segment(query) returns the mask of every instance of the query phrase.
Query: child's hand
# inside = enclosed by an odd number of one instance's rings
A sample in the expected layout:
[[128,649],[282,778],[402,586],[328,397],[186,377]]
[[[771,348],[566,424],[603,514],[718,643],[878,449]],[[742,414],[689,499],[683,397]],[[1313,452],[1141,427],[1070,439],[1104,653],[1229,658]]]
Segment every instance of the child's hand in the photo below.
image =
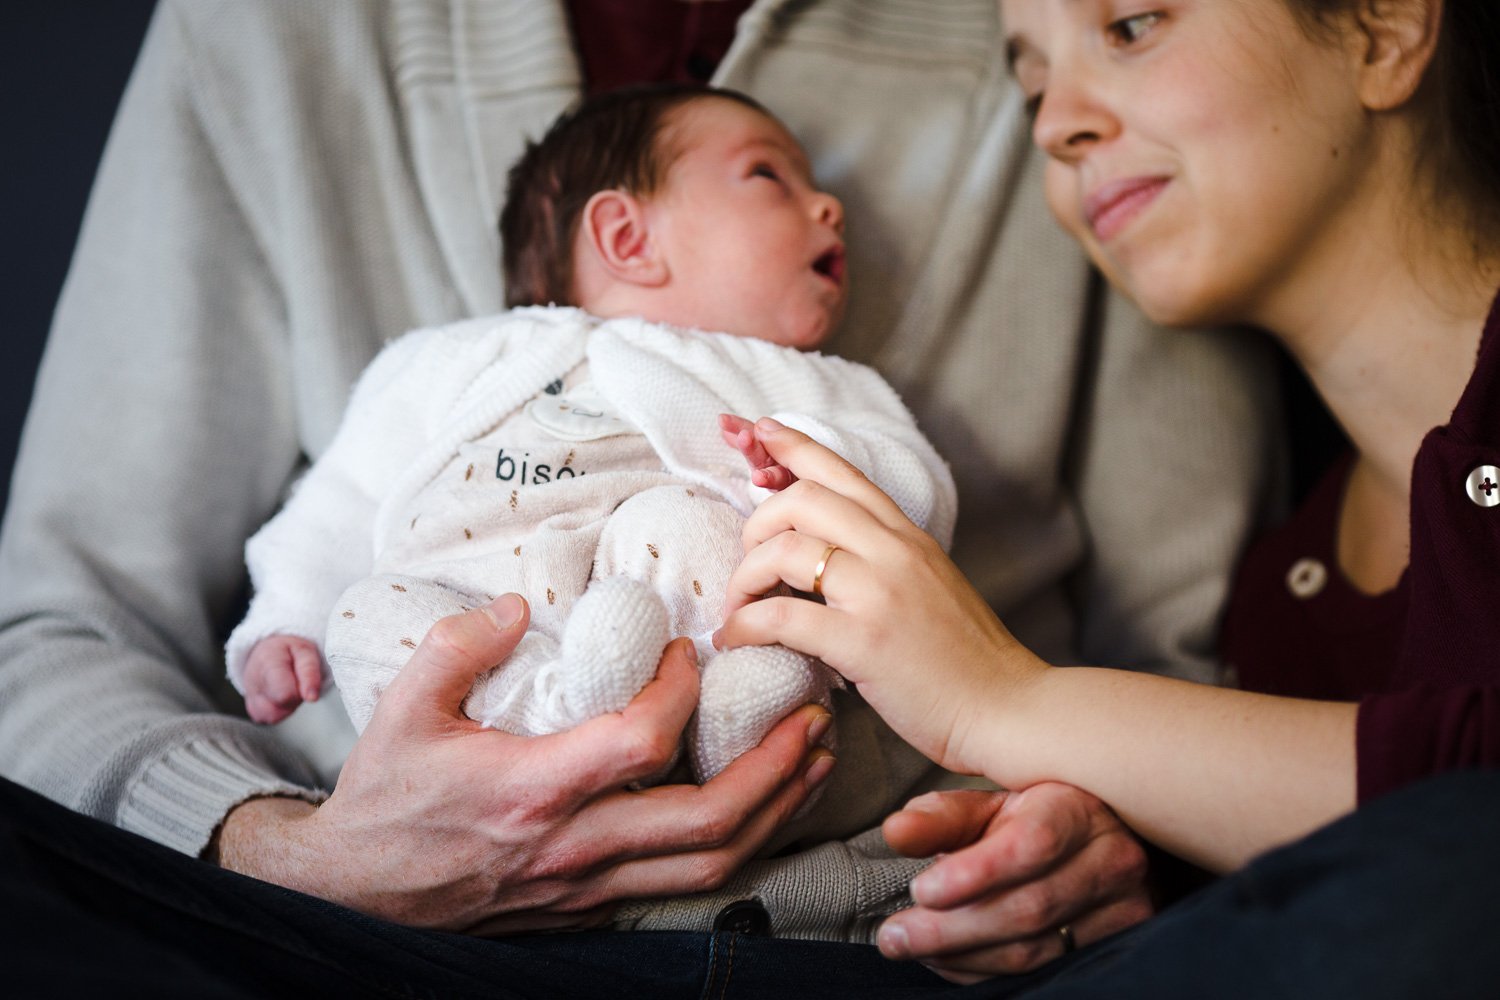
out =
[[742,454],[750,465],[751,480],[754,485],[774,492],[783,490],[797,481],[795,475],[771,457],[754,433],[754,423],[736,415],[722,414],[718,418],[724,441]]
[[321,690],[321,656],[315,643],[302,638],[274,634],[258,642],[251,650],[246,663],[243,680],[247,713],[253,721],[265,724],[278,723],[288,716],[304,701],[317,701]]

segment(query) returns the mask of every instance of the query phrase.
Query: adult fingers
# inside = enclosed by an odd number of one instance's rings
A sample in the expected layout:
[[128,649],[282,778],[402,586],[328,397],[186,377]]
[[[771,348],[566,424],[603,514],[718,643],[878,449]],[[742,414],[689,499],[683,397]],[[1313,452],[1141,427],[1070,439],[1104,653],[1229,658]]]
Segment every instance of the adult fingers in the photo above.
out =
[[[824,590],[834,572],[833,562],[847,563],[861,558],[855,553],[830,544],[821,538],[795,531],[785,531],[749,550],[734,571],[726,585],[724,612],[725,616],[760,599],[783,583],[795,590],[805,593]],[[853,566],[842,566],[843,573],[852,572]]]
[[719,649],[732,649],[740,646],[780,644],[822,660],[843,674],[849,662],[858,662],[863,645],[863,637],[857,628],[849,635],[849,616],[830,607],[799,598],[778,596],[762,599],[737,610],[727,617],[713,639]]
[[1007,792],[972,789],[931,792],[915,798],[885,820],[881,832],[892,848],[909,857],[925,857],[958,850],[973,843],[981,837],[1007,797]]
[[780,805],[795,809],[806,796],[806,772],[813,762],[808,756],[825,726],[814,724],[828,715],[825,709],[815,705],[803,707],[773,727],[761,743],[730,763],[719,775],[702,785],[659,785],[636,792],[621,792],[597,799],[580,810],[569,834],[595,866],[628,860],[721,849],[741,838],[769,808],[774,813],[779,799],[789,799]]
[[919,905],[889,918],[879,935],[882,950],[893,957],[928,958],[1015,945],[1012,962],[1024,963],[1053,942],[1049,939],[1061,926],[1070,926],[1075,943],[1086,944],[1148,915],[1151,908],[1142,884],[1135,892],[1119,876],[1120,864],[1110,845],[1092,844],[1066,864],[1043,877],[1008,888],[1001,888],[959,907],[940,909]]
[[[984,836],[969,846],[944,857],[913,881],[912,894],[920,905],[942,909],[951,908],[1010,886],[1038,885],[1046,875],[1072,859],[1103,831],[1095,824],[1096,812],[1108,813],[1097,799],[1069,785],[1047,782],[1006,796]],[[1115,822],[1104,825],[1103,830],[1124,829]]]
[[734,835],[720,845],[677,854],[661,854],[625,862],[611,872],[608,891],[611,898],[654,897],[721,888],[782,827],[806,800],[808,794],[826,779],[834,765],[834,757],[822,747],[809,751],[794,779],[782,787],[764,807],[752,813]]
[[770,418],[762,418],[755,423],[756,436],[772,457],[800,480],[812,480],[857,503],[892,527],[906,520],[899,507],[855,466],[831,450],[799,431],[789,428]]
[[747,520],[741,532],[742,544],[747,552],[783,532],[795,531],[825,539],[844,548],[867,554],[866,547],[879,541],[895,529],[917,530],[894,503],[876,488],[871,486],[880,500],[890,505],[893,512],[884,516],[870,507],[865,500],[845,495],[823,483],[807,479],[800,479],[786,489],[766,499]]
[[462,717],[461,705],[479,675],[502,662],[522,639],[529,619],[529,608],[518,594],[505,594],[483,607],[438,620],[379,700],[376,715],[398,713],[398,717],[435,711],[454,720]]
[[[1103,939],[1137,924],[1151,915],[1150,905],[1136,900],[1118,900],[1072,918],[1067,924],[1068,939],[1064,937],[1063,925],[1050,925],[1040,931],[997,941],[993,915],[980,906],[942,914],[941,934],[924,935],[920,923],[908,924],[909,944],[899,952],[881,950],[890,957],[918,960],[953,982],[968,983],[999,974],[1016,974],[1030,971],[1067,953],[1070,949]],[[908,919],[918,911],[904,911]]]

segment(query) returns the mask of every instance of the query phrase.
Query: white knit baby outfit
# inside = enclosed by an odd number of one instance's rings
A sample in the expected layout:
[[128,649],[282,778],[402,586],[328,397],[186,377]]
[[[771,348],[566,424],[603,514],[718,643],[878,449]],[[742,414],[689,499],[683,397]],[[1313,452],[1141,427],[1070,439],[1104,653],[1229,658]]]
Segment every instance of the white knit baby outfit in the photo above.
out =
[[717,414],[771,415],[827,444],[863,470],[946,546],[957,506],[951,477],[893,392],[870,368],[725,334],[686,331],[633,319],[601,321],[572,308],[528,308],[404,336],[387,347],[361,377],[336,439],[298,484],[284,509],[250,540],[247,551],[256,596],[226,648],[230,677],[239,686],[248,649],[269,634],[299,635],[318,643],[356,728],[362,730],[383,691],[435,621],[515,590],[533,610],[529,631],[504,665],[480,677],[464,705],[467,715],[494,728],[525,735],[552,733],[625,706],[654,675],[663,646],[676,634],[694,638],[703,666],[700,706],[687,741],[695,777],[704,781],[761,739],[772,724],[802,703],[829,703],[836,676],[821,664],[781,647],[751,647],[716,654],[707,640],[719,624],[727,579],[741,557],[740,525],[764,492],[751,486],[745,460],[718,436]]

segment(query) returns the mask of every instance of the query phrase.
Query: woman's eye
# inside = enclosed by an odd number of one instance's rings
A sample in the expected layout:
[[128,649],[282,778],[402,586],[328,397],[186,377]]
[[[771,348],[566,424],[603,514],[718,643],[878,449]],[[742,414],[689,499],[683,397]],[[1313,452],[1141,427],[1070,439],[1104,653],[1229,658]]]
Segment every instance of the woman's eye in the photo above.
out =
[[1137,42],[1152,30],[1166,16],[1160,12],[1146,12],[1117,20],[1109,24],[1106,29],[1111,38],[1118,43],[1128,45]]
[[1040,107],[1044,97],[1043,93],[1039,92],[1026,98],[1024,104],[1024,110],[1028,119],[1034,121],[1039,113]]

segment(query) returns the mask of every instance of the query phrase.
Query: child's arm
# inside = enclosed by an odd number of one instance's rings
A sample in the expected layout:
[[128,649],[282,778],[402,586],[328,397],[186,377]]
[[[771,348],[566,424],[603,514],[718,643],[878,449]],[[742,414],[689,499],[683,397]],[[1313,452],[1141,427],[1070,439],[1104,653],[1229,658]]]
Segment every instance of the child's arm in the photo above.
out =
[[247,713],[254,722],[269,724],[280,722],[305,701],[317,701],[322,689],[321,657],[317,646],[312,641],[296,636],[274,635],[262,639],[253,646],[246,660],[242,680]]
[[739,416],[728,414],[719,414],[719,422],[722,436],[726,443],[741,453],[749,463],[751,480],[755,486],[774,492],[784,490],[797,480],[792,473],[770,456],[755,434],[753,422]]
[[248,541],[245,556],[255,591],[245,617],[228,638],[225,661],[231,682],[247,696],[246,677],[252,650],[271,636],[299,636],[317,655],[330,609],[346,587],[370,571],[374,555],[373,532],[377,510],[388,487],[422,449],[433,404],[422,399],[423,388],[439,384],[432,357],[442,352],[424,348],[434,337],[411,333],[387,346],[361,375],[337,433],[324,452],[297,483],[284,507]]

